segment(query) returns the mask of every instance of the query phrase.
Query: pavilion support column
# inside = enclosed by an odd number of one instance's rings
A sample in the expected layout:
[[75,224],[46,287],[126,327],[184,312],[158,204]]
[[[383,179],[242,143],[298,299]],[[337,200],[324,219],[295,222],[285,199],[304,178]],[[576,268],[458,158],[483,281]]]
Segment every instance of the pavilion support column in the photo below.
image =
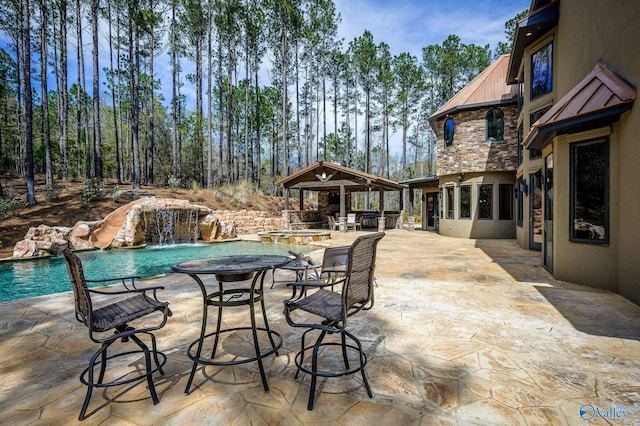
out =
[[384,213],[385,208],[384,205],[384,192],[385,194],[384,188],[381,188],[380,193],[380,208],[381,214],[378,220],[378,231],[380,232],[384,232],[386,227],[386,219]]
[[304,191],[303,189],[299,189],[299,211],[301,211],[301,213],[304,209]]
[[346,198],[346,194],[345,187],[342,183],[340,186],[340,212],[338,220],[339,220],[339,228],[340,232],[347,232],[347,225]]
[[[408,223],[408,230],[412,232],[415,228],[415,217],[413,209],[414,199],[414,190],[410,186],[409,191],[409,198],[408,219],[407,217]],[[402,218],[399,219],[402,220]]]
[[284,209],[282,213],[283,225],[283,229],[288,230],[290,229],[289,203],[289,188],[285,187],[283,189],[284,205]]

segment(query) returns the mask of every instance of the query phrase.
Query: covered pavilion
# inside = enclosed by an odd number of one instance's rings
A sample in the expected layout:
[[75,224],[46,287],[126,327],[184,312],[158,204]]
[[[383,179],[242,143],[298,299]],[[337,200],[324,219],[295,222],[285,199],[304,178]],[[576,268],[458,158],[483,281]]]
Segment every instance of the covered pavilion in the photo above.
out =
[[330,162],[319,161],[275,182],[275,185],[283,185],[285,227],[296,222],[296,220],[287,220],[291,218],[290,201],[290,193],[291,189],[299,191],[299,212],[304,210],[303,203],[305,191],[315,191],[319,193],[318,202],[318,208],[315,219],[297,220],[298,223],[316,223],[326,215],[331,216],[337,214],[341,230],[345,230],[346,218],[350,208],[351,194],[355,192],[377,191],[379,195],[379,211],[372,211],[366,210],[360,213],[364,225],[377,220],[378,228],[394,227],[402,209],[403,197],[399,197],[399,211],[385,211],[385,192],[394,191],[403,191],[407,186],[390,180]]

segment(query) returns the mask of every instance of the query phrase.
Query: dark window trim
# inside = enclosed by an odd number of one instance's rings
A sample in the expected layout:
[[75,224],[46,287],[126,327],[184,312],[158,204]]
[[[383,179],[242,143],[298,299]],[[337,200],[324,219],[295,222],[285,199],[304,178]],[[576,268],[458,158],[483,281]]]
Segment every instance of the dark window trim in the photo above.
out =
[[[455,219],[455,186],[445,186],[444,191],[446,200],[445,211],[445,219]],[[451,190],[452,194],[450,199],[448,191]],[[450,206],[450,200],[453,201]],[[451,212],[451,215],[448,213]]]
[[[498,216],[498,220],[510,221],[513,220],[514,214],[514,200],[513,191],[514,185],[510,183],[498,183],[498,191],[499,195],[498,200],[499,207]],[[503,193],[507,193],[510,195],[508,196],[510,203],[510,207],[509,211],[510,213],[509,217],[502,217],[502,213],[503,211],[502,207],[504,204],[502,198]],[[510,187],[507,192],[503,192],[503,188]]]
[[[451,117],[447,117],[444,122],[443,125],[443,133],[444,149],[449,148],[453,146],[454,145],[455,125],[455,120]],[[452,124],[451,137],[449,141],[448,142],[447,135],[446,126],[449,121],[450,121],[454,124]]]
[[[505,140],[504,135],[504,112],[499,108],[492,108],[488,110],[485,116],[485,141],[490,142],[501,142]],[[501,133],[502,137],[501,139],[489,139],[489,115],[490,115],[492,111],[499,111],[501,115],[502,127]]]
[[[610,143],[608,135],[607,137],[601,137],[575,142],[570,144],[570,186],[569,190],[570,194],[569,219],[569,238],[571,242],[607,246],[609,245],[610,225]],[[576,149],[582,145],[592,144],[591,143],[605,143],[605,161],[606,165],[605,178],[605,226],[606,230],[605,239],[601,240],[595,240],[578,238],[574,238],[575,209],[575,166],[576,168],[575,159]]]
[[517,198],[516,225],[521,228],[523,227],[524,207],[524,194],[520,190],[521,182],[524,180],[522,176],[516,180],[517,195],[516,196]]
[[[532,53],[529,59],[530,67],[530,82],[529,86],[530,94],[530,101],[538,99],[553,92],[554,78],[554,67],[553,52],[554,54],[553,40],[552,40],[542,46]],[[533,97],[533,84],[534,80],[533,59],[534,55],[549,46],[551,46],[551,55],[550,59],[551,63],[551,85],[549,90],[539,94]]]
[[[494,207],[493,209],[494,195],[493,190],[494,185],[490,183],[482,183],[478,185],[477,198],[477,210],[478,220],[493,220]],[[481,193],[480,186],[490,186],[491,188],[489,209],[490,207],[490,213],[489,217],[480,217],[480,211],[481,213],[480,204],[480,199]]]
[[[471,220],[472,218],[472,185],[461,185],[460,184],[458,194],[459,192],[459,219],[462,220]],[[468,188],[469,190],[469,216],[465,217],[462,216],[462,189],[464,188]]]

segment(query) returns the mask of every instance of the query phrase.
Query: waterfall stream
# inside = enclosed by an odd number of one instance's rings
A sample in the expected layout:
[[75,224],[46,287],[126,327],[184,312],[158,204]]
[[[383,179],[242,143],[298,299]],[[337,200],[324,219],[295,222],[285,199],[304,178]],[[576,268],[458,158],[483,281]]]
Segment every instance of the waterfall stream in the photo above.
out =
[[165,244],[188,243],[197,242],[200,237],[200,233],[198,225],[199,219],[199,209],[192,209],[157,208],[150,211],[143,212],[142,217],[144,224],[143,228],[145,233],[144,239],[145,243],[152,244]]

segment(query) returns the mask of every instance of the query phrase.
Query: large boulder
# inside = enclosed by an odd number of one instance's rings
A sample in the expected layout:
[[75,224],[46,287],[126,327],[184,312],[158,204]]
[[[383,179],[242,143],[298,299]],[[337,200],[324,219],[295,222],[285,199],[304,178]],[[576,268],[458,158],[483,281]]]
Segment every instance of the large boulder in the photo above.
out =
[[25,236],[25,239],[15,244],[13,255],[15,257],[33,257],[49,255],[53,251],[52,247],[54,243],[59,244],[66,244],[72,228],[64,227],[50,227],[46,225],[40,225],[37,227],[31,227]]

